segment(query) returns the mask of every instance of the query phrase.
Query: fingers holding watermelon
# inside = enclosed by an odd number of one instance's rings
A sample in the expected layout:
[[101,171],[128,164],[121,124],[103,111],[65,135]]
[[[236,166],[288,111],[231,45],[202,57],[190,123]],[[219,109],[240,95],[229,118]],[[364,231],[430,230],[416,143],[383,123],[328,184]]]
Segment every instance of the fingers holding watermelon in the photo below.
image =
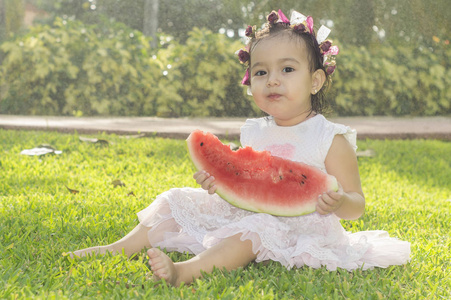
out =
[[320,214],[324,215],[332,213],[338,210],[341,206],[345,200],[345,198],[342,186],[338,184],[339,187],[337,191],[329,191],[320,195],[319,194],[318,201],[316,207],[316,211]]
[[196,181],[203,189],[207,190],[209,194],[213,194],[216,192],[215,179],[215,178],[205,171],[203,170],[196,172],[193,176],[193,177]]

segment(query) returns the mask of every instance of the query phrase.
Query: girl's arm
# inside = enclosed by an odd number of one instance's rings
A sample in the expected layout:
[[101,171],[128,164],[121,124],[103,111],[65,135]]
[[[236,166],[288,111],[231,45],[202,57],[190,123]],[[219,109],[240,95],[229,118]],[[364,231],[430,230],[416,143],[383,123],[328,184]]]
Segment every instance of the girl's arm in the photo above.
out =
[[318,201],[317,208],[318,213],[323,214],[335,213],[339,217],[343,219],[357,219],[364,213],[365,205],[365,200],[361,185],[356,154],[353,148],[343,135],[336,135],[333,141],[330,149],[326,157],[325,164],[327,173],[336,177],[339,184],[339,190],[336,192],[327,192],[320,196]]

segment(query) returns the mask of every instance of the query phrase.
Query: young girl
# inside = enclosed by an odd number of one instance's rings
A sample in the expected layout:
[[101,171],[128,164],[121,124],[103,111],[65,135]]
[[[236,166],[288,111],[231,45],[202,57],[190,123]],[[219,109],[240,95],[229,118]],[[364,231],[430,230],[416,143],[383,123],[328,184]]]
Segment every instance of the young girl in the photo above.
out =
[[[346,232],[340,223],[340,219],[357,219],[364,213],[365,201],[361,186],[356,156],[356,132],[347,127],[327,121],[321,114],[325,105],[323,97],[330,76],[335,68],[334,56],[339,49],[326,39],[329,30],[323,27],[315,34],[312,19],[295,12],[289,21],[280,10],[270,14],[265,28],[257,32],[254,27],[248,27],[246,34],[250,39],[246,48],[238,53],[241,61],[248,66],[243,82],[248,86],[258,107],[270,117],[247,120],[241,129],[241,142],[243,146],[250,146],[257,150],[269,150],[273,155],[310,164],[336,177],[339,183],[338,192],[330,191],[319,196],[315,213],[297,217],[278,217],[267,214],[250,212],[230,205],[216,194],[214,175],[201,171],[194,174],[195,181],[203,187],[172,189],[158,196],[149,207],[138,213],[140,224],[122,239],[112,244],[75,251],[72,255],[83,256],[93,252],[101,254],[107,251],[132,255],[147,246],[150,266],[156,279],[163,279],[176,287],[183,282],[188,283],[201,276],[201,272],[211,272],[214,267],[230,270],[245,266],[253,261],[259,262],[269,260],[277,261],[288,268],[306,266],[334,270],[338,267],[350,270],[404,264],[409,260],[410,244],[390,237],[385,231]],[[168,256],[156,247],[169,251],[188,252],[197,255],[187,261],[174,263]]]

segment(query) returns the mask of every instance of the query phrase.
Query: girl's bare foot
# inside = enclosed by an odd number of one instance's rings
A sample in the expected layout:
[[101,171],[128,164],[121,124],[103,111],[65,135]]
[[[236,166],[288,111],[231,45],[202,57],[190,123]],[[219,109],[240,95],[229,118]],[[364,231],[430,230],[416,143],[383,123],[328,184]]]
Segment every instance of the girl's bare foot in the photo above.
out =
[[78,257],[83,257],[91,254],[95,254],[99,255],[100,254],[104,254],[107,252],[115,252],[108,246],[94,246],[96,247],[92,247],[83,249],[67,253],[69,254],[71,258]]
[[171,285],[176,286],[180,285],[177,269],[175,265],[169,257],[165,253],[160,250],[156,248],[152,248],[147,251],[149,258],[149,264],[153,273],[154,279],[158,280],[163,279]]

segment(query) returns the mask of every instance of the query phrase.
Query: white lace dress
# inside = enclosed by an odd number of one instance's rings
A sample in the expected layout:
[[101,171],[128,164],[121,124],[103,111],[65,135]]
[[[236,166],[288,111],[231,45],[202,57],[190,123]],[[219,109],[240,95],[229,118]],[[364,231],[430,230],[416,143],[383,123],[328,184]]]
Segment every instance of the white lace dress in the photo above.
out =
[[[169,251],[188,252],[198,254],[226,238],[238,234],[242,234],[241,240],[252,240],[254,254],[258,253],[256,262],[270,260],[277,261],[288,268],[307,266],[315,268],[326,266],[330,271],[340,267],[349,270],[360,268],[364,269],[404,264],[410,259],[410,243],[392,238],[384,231],[367,231],[352,233],[345,231],[340,222],[338,217],[333,214],[322,216],[317,213],[296,217],[278,217],[267,214],[250,212],[234,207],[216,195],[210,195],[202,188],[176,188],[160,194],[151,205],[138,213],[140,223],[151,228],[148,233],[151,246],[165,248]],[[310,164],[325,171],[324,161],[335,135],[342,134],[356,149],[356,133],[348,127],[327,121],[321,114],[297,125],[290,127],[279,127],[270,117],[247,120],[241,129],[241,142],[243,146],[251,146],[256,150],[269,150],[273,155]]]

